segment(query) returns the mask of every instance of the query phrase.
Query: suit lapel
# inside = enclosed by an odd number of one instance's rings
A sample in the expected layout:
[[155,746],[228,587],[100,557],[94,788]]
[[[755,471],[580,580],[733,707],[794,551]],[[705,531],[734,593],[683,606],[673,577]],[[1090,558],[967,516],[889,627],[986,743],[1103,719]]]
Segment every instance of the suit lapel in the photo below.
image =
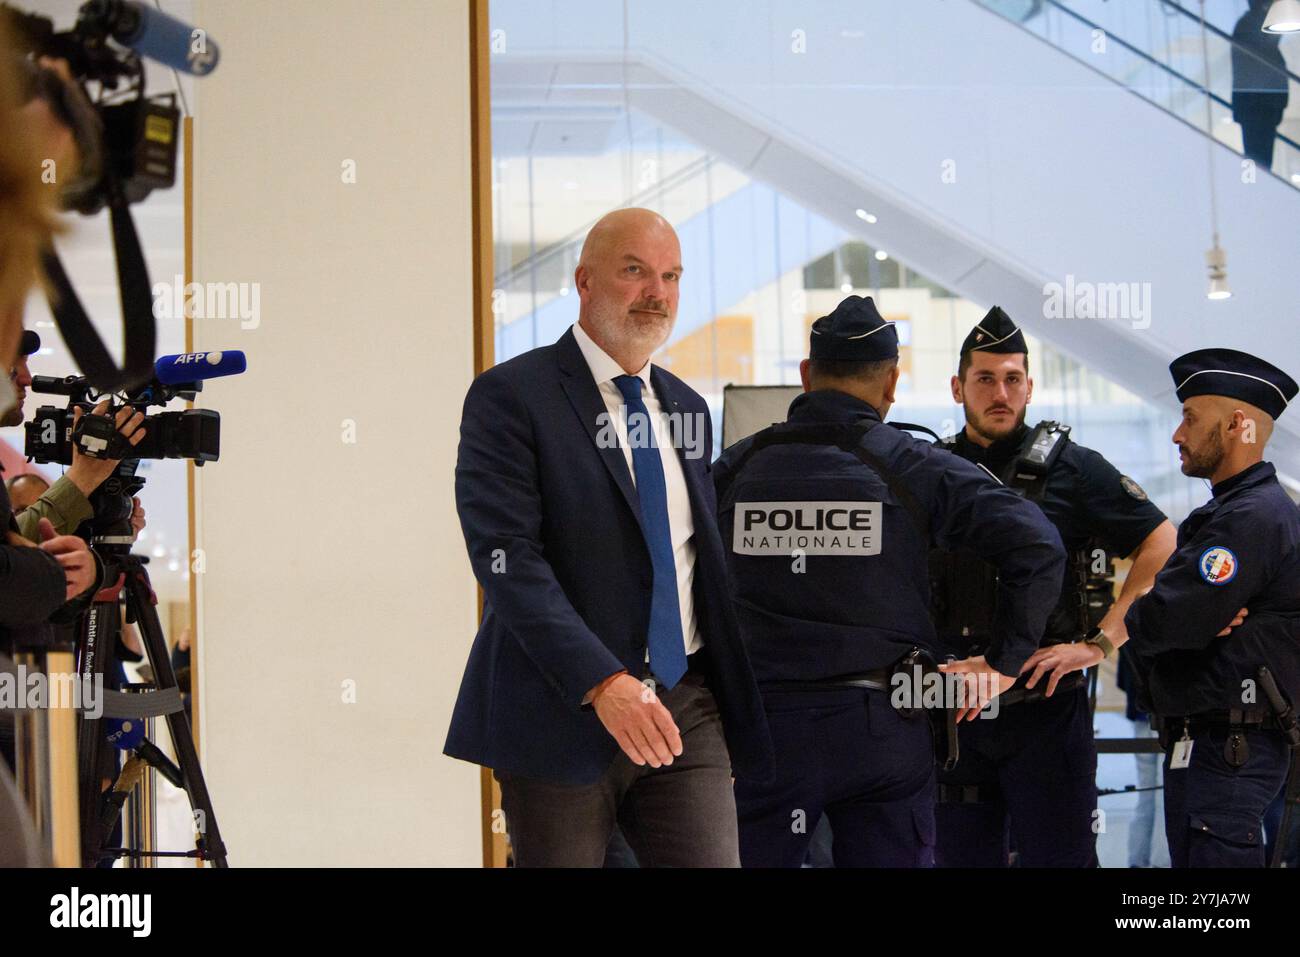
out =
[[[674,435],[674,447],[687,487],[693,518],[698,529],[702,521],[713,522],[713,517],[701,514],[701,505],[705,500],[700,484],[702,480],[701,471],[694,467],[697,462],[686,458],[686,443],[682,434]],[[673,384],[662,374],[657,366],[651,366],[651,384],[659,400],[662,411],[670,416],[669,421],[672,425],[670,431],[675,433],[685,429],[684,410]],[[705,450],[705,456],[710,450]]]
[[[602,422],[606,421],[608,410],[573,334],[569,328],[557,343],[557,354],[561,371],[561,384],[583,427],[636,519],[641,524],[639,502],[623,451],[616,443],[602,442]],[[604,437],[615,434],[611,424],[604,428]]]

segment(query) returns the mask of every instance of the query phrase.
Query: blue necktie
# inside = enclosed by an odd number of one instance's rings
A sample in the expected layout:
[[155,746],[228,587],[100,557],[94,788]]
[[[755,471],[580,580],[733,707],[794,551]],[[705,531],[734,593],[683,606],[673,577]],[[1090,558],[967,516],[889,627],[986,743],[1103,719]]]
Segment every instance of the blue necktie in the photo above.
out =
[[625,399],[626,419],[644,532],[653,564],[653,591],[647,642],[651,669],[658,681],[667,689],[674,687],[687,670],[675,564],[667,502],[666,484],[661,457],[648,411],[641,396],[642,380],[637,376],[621,375],[612,379]]

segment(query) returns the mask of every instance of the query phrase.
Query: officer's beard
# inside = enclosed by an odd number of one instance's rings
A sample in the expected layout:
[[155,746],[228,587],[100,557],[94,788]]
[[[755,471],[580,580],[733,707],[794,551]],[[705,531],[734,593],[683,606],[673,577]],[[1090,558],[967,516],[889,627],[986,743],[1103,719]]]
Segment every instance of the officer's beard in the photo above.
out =
[[1207,435],[1205,442],[1197,449],[1185,444],[1178,447],[1184,458],[1180,466],[1182,473],[1190,477],[1209,478],[1217,471],[1224,457],[1225,452],[1219,423]]
[[1008,426],[995,426],[983,416],[976,413],[969,403],[963,402],[963,408],[966,422],[974,432],[989,442],[996,442],[1009,438],[1021,429],[1024,424],[1028,408],[1022,408],[1012,424]]

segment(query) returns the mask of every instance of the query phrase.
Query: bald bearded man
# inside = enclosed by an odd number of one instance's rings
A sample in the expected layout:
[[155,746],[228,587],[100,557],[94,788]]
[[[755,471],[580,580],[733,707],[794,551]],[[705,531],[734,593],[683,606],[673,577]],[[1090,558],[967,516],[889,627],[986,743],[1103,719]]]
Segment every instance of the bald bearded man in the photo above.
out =
[[712,429],[706,402],[683,382],[649,361],[675,325],[682,268],[678,239],[669,222],[649,210],[625,208],[602,218],[588,234],[574,277],[580,304],[578,322],[557,341],[487,370],[474,381],[465,400],[456,475],[457,506],[473,570],[485,593],[484,616],[466,668],[444,752],[495,769],[516,866],[600,866],[615,823],[619,823],[642,866],[739,866],[733,775],[765,778],[771,769],[771,742],[756,685],[733,617],[710,468]]

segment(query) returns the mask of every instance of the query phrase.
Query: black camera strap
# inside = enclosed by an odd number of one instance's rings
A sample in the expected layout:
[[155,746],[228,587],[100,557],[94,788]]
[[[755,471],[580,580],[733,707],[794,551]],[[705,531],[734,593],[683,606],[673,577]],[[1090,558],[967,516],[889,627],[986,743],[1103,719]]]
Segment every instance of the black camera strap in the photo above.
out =
[[71,355],[92,386],[100,392],[111,392],[138,387],[152,378],[156,335],[151,287],[144,256],[126,198],[116,178],[109,176],[109,207],[122,310],[124,353],[122,367],[117,366],[87,314],[70,282],[57,253],[52,246],[42,253],[42,263],[51,284],[50,307]]

